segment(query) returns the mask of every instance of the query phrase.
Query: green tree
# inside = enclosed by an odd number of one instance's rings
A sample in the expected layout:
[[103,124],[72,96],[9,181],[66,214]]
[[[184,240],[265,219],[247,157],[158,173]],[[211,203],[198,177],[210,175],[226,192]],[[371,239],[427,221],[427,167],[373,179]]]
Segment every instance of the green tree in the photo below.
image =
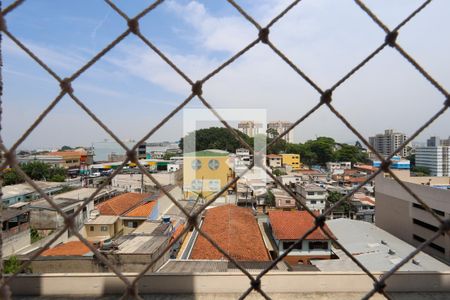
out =
[[304,153],[300,155],[306,159],[305,162],[307,165],[319,164],[323,166],[328,162],[334,160],[334,151],[335,143],[334,139],[327,137],[319,137],[315,140],[310,140],[305,143],[303,147]]
[[31,243],[34,243],[38,241],[43,238],[39,233],[37,229],[33,228],[32,229],[31,227],[30,232]]
[[66,151],[75,149],[69,146],[65,145],[61,147],[62,148],[58,150],[60,151]]
[[[235,152],[237,148],[242,148],[242,146],[238,140],[227,128],[219,127],[210,127],[212,128],[200,129],[190,133],[184,137],[180,141],[180,148],[182,149],[187,148],[194,151],[200,151],[208,149],[216,149],[225,150],[229,152]],[[252,140],[246,135],[238,130],[234,129],[237,134],[247,143],[250,145],[252,144]],[[193,147],[195,142],[195,148]]]
[[277,130],[273,128],[268,128],[266,131],[267,136],[272,139],[278,136],[279,134]]
[[3,180],[3,185],[10,185],[17,184],[25,181],[24,180],[20,175],[19,175],[15,169],[7,169],[2,173],[1,177]]
[[61,182],[65,180],[66,176],[66,171],[64,168],[58,167],[50,167],[49,172],[49,181],[54,181]]
[[366,153],[362,152],[358,147],[346,144],[342,144],[340,145],[340,149],[336,150],[334,154],[335,160],[340,161],[348,161],[354,164],[358,162],[364,162],[364,163],[368,161],[368,157]]
[[410,170],[416,174],[416,176],[429,176],[430,174],[430,170],[426,167],[419,166],[415,166]]
[[[340,212],[344,212],[345,216],[349,216],[357,211],[356,210],[355,206],[348,200],[346,200],[342,202],[337,207],[333,209],[333,211]],[[328,208],[334,205],[344,196],[339,193],[340,192],[336,192],[332,191],[334,192],[329,192],[327,199],[327,208]]]
[[20,262],[17,258],[16,256],[10,256],[8,259],[4,260],[4,268],[3,272],[6,274],[12,274],[18,272],[20,268]]
[[50,165],[40,161],[33,161],[19,165],[22,169],[31,179],[36,180],[47,180],[49,177],[50,171]]
[[56,174],[57,175],[52,175],[48,180],[48,181],[55,182],[64,182],[66,178],[65,176]]
[[276,176],[286,175],[287,174],[283,171],[279,169],[275,169],[273,172],[273,175]]
[[267,205],[271,207],[275,207],[276,205],[275,201],[275,197],[271,191],[269,189],[267,192]]
[[50,165],[40,161],[34,161],[26,163],[19,165],[22,169],[31,179],[36,180],[41,180],[61,182],[65,180],[66,176],[66,172],[64,168],[51,166]]

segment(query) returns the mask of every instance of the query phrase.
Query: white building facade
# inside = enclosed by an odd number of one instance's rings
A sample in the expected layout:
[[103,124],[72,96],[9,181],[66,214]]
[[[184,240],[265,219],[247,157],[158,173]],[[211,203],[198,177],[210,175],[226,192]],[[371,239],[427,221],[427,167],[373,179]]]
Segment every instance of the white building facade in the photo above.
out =
[[325,210],[326,203],[326,199],[328,195],[327,191],[323,188],[318,185],[314,184],[296,184],[296,193],[300,195],[302,200],[310,210],[315,210],[321,213]]
[[450,176],[450,170],[449,172],[450,162],[450,146],[437,146],[433,147],[416,147],[416,167],[425,167],[430,171],[430,175],[435,176]]

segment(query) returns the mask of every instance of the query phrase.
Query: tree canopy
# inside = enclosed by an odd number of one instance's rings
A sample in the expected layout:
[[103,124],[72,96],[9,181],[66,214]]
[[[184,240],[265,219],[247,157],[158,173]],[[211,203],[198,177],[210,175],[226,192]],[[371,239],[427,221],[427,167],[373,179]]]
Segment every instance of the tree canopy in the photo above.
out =
[[[219,127],[211,127],[204,129],[200,129],[190,133],[185,137],[180,140],[180,148],[183,149],[187,148],[190,151],[200,151],[208,149],[216,149],[225,150],[229,152],[235,152],[237,148],[242,148],[242,146],[236,138],[227,128]],[[253,143],[252,139],[245,134],[235,129],[236,133],[245,141],[250,145],[254,144]],[[195,147],[193,146],[195,141]]]
[[[325,166],[326,163],[332,161],[349,161],[353,164],[359,162],[367,162],[368,158],[361,145],[357,143],[353,145],[336,143],[335,139],[328,137],[318,137],[314,140],[309,140],[304,143],[288,143],[284,140],[280,139],[267,148],[267,153],[272,154],[289,153],[300,154],[302,162],[308,166],[317,165]],[[201,129],[189,134],[180,140],[180,146],[183,150],[185,140],[190,142],[189,151],[199,151],[207,149],[219,149],[233,152],[242,147],[238,141],[226,128],[213,127],[205,129]],[[268,129],[266,134],[259,134],[252,138],[235,129],[238,135],[252,147],[255,139],[265,139],[268,146],[278,134],[275,129]],[[195,150],[192,144],[194,141],[193,135],[195,134]]]
[[[43,162],[39,161],[34,161],[26,163],[20,164],[20,168],[33,180],[40,180],[58,182],[64,182],[66,177],[66,172],[64,168],[59,167],[55,167]],[[3,185],[9,185],[16,184],[24,182],[24,179],[19,175],[15,169],[6,169],[1,176],[3,180]]]

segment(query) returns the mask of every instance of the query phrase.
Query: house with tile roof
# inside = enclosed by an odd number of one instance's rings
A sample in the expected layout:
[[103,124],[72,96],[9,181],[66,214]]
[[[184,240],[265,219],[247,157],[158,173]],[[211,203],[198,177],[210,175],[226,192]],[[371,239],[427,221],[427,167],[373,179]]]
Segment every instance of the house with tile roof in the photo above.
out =
[[[158,220],[170,210],[174,205],[172,201],[164,192],[160,190],[147,198],[143,201],[121,214],[120,218],[123,226],[123,233],[127,234],[132,232],[147,220]],[[170,185],[163,188],[179,202],[182,198],[182,192],[180,186]]]
[[151,197],[151,194],[144,194],[136,193],[128,192],[130,193],[125,193],[112,198],[97,205],[96,208],[101,215],[106,215],[119,216],[126,212],[137,205],[143,202],[147,199]]
[[83,242],[76,240],[78,241],[71,241],[64,243],[59,244],[52,248],[50,248],[46,250],[41,253],[41,256],[45,257],[66,256],[83,256],[87,255],[92,254],[92,253],[88,246],[86,246]]
[[[200,228],[215,241],[224,250],[233,258],[239,261],[267,261],[271,260],[258,225],[252,210],[248,208],[240,207],[229,204],[207,209],[205,213],[203,221]],[[195,240],[191,249],[186,250],[191,252],[187,258],[195,260],[227,260],[227,258],[220,252],[207,240],[202,235],[193,235]],[[191,238],[187,243],[193,243]]]
[[124,193],[98,204],[92,212],[89,218],[85,223],[86,236],[87,236],[89,240],[98,241],[114,237],[118,234],[123,232],[123,223],[120,217],[130,211],[142,204],[147,203],[151,198],[152,194],[128,193]]
[[[310,228],[314,227],[314,223],[315,219],[306,211],[269,211],[269,225],[272,235],[273,241],[278,251],[278,255],[282,255],[288,248],[295,244],[295,242],[306,234]],[[288,263],[292,265],[303,264],[310,264],[310,259],[330,259],[333,254],[331,248],[331,239],[325,233],[326,230],[331,236],[332,234],[326,225],[322,228],[318,228],[310,234],[300,243],[293,248],[284,259]]]

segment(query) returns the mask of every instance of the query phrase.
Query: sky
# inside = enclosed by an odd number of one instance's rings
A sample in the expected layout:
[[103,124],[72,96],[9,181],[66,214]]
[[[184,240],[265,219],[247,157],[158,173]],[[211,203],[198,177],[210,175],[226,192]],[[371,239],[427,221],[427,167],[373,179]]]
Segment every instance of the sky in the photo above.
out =
[[[190,94],[190,86],[135,35],[130,35],[72,83],[75,95],[123,140],[139,140]],[[303,0],[270,29],[270,40],[324,90],[329,88],[384,41],[384,33],[352,0]],[[410,135],[441,108],[445,99],[394,49],[388,47],[337,89],[333,95],[333,104],[366,138],[390,128]],[[246,46],[257,37],[258,31],[225,0],[167,0],[139,21],[141,32],[194,81],[201,78]],[[26,2],[6,16],[8,29],[57,73],[62,78],[69,76],[127,29],[125,21],[102,0],[40,0]],[[204,98],[215,108],[267,109],[267,120],[296,121],[319,101],[320,95],[266,45],[260,43],[207,82],[203,88]],[[3,35],[2,42],[4,93],[1,137],[6,145],[10,147],[59,93],[59,84],[7,37]],[[450,89],[450,34],[444,34],[450,26],[450,0],[435,0],[400,31],[397,41],[412,56],[446,89]],[[23,149],[56,148],[63,145],[86,146],[111,137],[101,128],[69,97],[65,96],[19,148]],[[325,106],[294,129],[295,141],[300,142],[320,136],[330,136],[341,142],[354,142],[357,138]],[[410,0],[366,0],[366,4],[388,27],[393,28],[423,2]],[[238,0],[239,4],[263,26],[292,2],[283,0]],[[149,141],[177,141],[183,133],[181,111],[153,135]],[[448,137],[450,133],[450,112],[446,113],[416,139],[422,141],[433,135]],[[114,1],[128,16],[134,16],[152,2],[139,0],[129,1]],[[186,108],[205,108],[198,99],[194,99]],[[3,1],[4,8],[13,1]]]

